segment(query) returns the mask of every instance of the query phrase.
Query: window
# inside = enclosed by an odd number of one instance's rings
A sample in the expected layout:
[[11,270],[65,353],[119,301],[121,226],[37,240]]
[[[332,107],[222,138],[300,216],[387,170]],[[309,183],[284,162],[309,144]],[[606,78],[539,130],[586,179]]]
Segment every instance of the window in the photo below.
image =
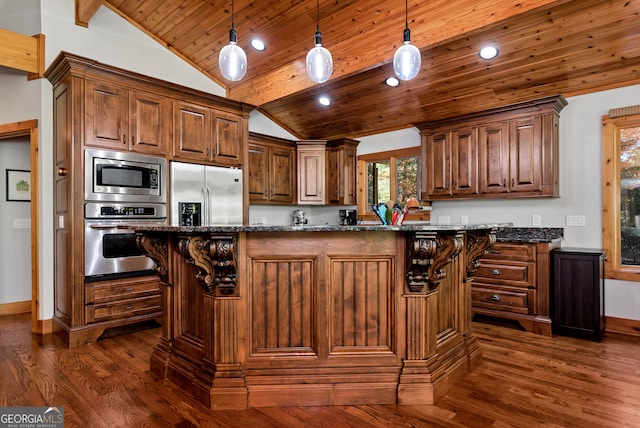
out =
[[640,281],[640,106],[611,110],[608,116],[603,117],[603,227],[603,246],[607,251],[605,274],[607,278],[635,281]]
[[[410,198],[420,199],[421,187],[421,166],[420,147],[367,154],[358,157],[358,181],[359,195],[366,195],[366,198],[362,197],[358,198],[358,214],[361,219],[370,220],[376,219],[370,207],[391,200],[402,205]],[[429,212],[412,213],[411,220],[429,220]]]

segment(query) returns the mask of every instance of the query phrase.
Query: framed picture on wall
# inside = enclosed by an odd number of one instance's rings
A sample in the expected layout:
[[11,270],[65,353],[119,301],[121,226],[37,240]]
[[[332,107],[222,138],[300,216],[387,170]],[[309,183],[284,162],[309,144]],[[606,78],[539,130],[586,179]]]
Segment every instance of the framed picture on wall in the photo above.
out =
[[30,171],[26,170],[18,170],[6,169],[6,201],[30,202],[31,198],[31,192]]

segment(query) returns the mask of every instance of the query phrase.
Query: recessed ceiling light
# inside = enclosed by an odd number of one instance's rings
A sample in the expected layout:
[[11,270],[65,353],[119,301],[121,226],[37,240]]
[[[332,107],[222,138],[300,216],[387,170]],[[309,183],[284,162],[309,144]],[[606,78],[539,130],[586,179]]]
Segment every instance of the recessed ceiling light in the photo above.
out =
[[259,51],[263,51],[266,50],[266,46],[262,40],[258,39],[252,39],[250,43],[253,48]]
[[332,103],[331,102],[329,98],[325,96],[321,96],[318,100],[321,105],[328,106]]
[[395,77],[387,77],[389,78],[385,79],[385,84],[389,86],[390,87],[397,87],[400,83],[399,79],[398,79]]
[[498,49],[494,46],[490,45],[484,47],[480,49],[479,53],[478,53],[481,58],[487,60],[492,59],[498,56]]

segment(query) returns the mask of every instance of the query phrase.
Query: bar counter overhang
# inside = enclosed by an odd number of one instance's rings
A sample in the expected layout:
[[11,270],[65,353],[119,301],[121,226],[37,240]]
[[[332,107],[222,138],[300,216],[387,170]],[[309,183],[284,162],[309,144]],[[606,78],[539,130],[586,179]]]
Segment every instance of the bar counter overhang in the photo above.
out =
[[366,225],[350,226],[232,226],[192,227],[145,225],[128,226],[136,230],[138,246],[156,262],[155,272],[163,279],[163,321],[161,338],[150,357],[151,372],[180,386],[202,404],[212,409],[240,409],[248,407],[371,404],[432,404],[442,397],[456,380],[472,370],[481,362],[481,350],[471,330],[471,278],[478,266],[477,259],[495,243],[497,229],[510,224],[455,225],[410,225],[396,226]]

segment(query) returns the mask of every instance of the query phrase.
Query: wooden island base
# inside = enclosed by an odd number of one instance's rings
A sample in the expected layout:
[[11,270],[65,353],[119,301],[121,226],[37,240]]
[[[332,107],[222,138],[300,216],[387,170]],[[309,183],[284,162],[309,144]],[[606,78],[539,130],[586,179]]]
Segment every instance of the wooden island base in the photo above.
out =
[[375,404],[432,404],[442,397],[454,382],[480,364],[481,351],[471,331],[471,274],[477,267],[477,259],[495,240],[494,229],[462,230],[326,230],[255,231],[248,227],[225,233],[210,229],[198,230],[166,229],[138,230],[139,244],[158,264],[158,270],[167,283],[163,288],[164,309],[162,338],[151,356],[151,371],[181,386],[202,404],[212,409],[241,409],[246,407]]

